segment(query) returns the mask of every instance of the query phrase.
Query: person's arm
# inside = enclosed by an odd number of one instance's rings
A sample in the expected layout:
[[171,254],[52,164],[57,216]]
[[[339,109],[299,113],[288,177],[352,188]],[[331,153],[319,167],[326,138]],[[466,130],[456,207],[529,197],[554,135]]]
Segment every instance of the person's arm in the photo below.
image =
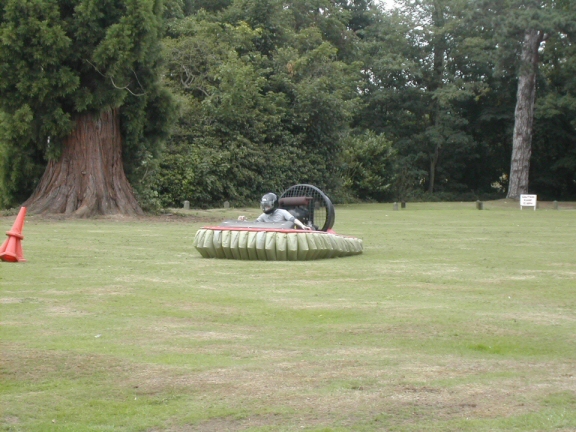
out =
[[295,218],[294,219],[294,224],[300,228],[306,230],[312,230],[312,228],[303,224],[301,221]]
[[307,230],[311,230],[312,228],[305,225],[299,220],[296,218],[289,212],[283,209],[282,209],[275,210],[283,215],[284,220],[291,222],[292,222],[297,226],[302,229]]

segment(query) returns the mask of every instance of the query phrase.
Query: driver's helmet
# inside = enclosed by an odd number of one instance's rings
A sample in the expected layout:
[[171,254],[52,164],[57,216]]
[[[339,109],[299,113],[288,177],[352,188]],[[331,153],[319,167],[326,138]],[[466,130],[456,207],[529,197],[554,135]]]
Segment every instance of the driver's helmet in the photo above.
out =
[[261,200],[260,205],[261,208],[264,213],[269,214],[275,211],[279,206],[278,197],[276,194],[272,193],[268,193],[263,196]]

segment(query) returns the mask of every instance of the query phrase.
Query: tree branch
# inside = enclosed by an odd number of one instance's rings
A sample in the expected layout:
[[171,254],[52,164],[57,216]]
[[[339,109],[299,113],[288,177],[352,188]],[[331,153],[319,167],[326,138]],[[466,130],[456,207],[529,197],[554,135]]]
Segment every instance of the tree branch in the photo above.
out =
[[117,86],[115,83],[112,77],[107,77],[104,73],[100,72],[96,66],[88,60],[84,58],[84,62],[85,61],[93,67],[95,71],[105,78],[109,78],[113,86],[117,89],[122,90],[126,90],[131,94],[134,96],[139,97],[145,95],[146,93],[138,79],[136,72],[132,69],[130,70],[133,72],[140,87],[144,92],[139,94],[134,93],[134,92],[129,89],[130,81],[125,87]]
[[198,77],[193,74],[189,72],[188,68],[184,65],[181,65],[182,68],[184,72],[181,75],[181,84],[186,88],[194,88],[200,91],[207,97],[211,96],[208,92],[201,87],[197,85],[193,85],[193,84],[196,80]]

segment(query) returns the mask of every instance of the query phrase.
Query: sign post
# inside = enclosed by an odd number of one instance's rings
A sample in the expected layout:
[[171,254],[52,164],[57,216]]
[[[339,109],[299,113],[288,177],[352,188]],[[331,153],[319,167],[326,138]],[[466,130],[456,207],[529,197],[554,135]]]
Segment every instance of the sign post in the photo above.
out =
[[529,207],[533,207],[535,212],[537,205],[537,195],[526,195],[522,194],[521,196],[520,194],[520,209],[522,210],[524,206]]

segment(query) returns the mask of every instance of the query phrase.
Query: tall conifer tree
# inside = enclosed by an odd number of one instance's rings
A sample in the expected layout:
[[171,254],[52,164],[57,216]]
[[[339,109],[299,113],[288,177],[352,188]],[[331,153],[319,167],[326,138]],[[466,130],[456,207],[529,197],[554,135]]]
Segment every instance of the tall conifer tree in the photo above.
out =
[[129,170],[137,166],[143,155],[153,153],[166,132],[173,110],[170,96],[159,83],[160,65],[160,44],[163,8],[161,0],[1,0],[0,5],[0,139],[3,173],[3,192],[5,202],[13,195],[19,178],[25,177],[24,164],[32,165],[31,157],[47,161],[47,167],[33,194],[25,203],[30,212],[59,213],[86,217],[96,214],[138,214],[142,212],[125,174],[123,158]]

